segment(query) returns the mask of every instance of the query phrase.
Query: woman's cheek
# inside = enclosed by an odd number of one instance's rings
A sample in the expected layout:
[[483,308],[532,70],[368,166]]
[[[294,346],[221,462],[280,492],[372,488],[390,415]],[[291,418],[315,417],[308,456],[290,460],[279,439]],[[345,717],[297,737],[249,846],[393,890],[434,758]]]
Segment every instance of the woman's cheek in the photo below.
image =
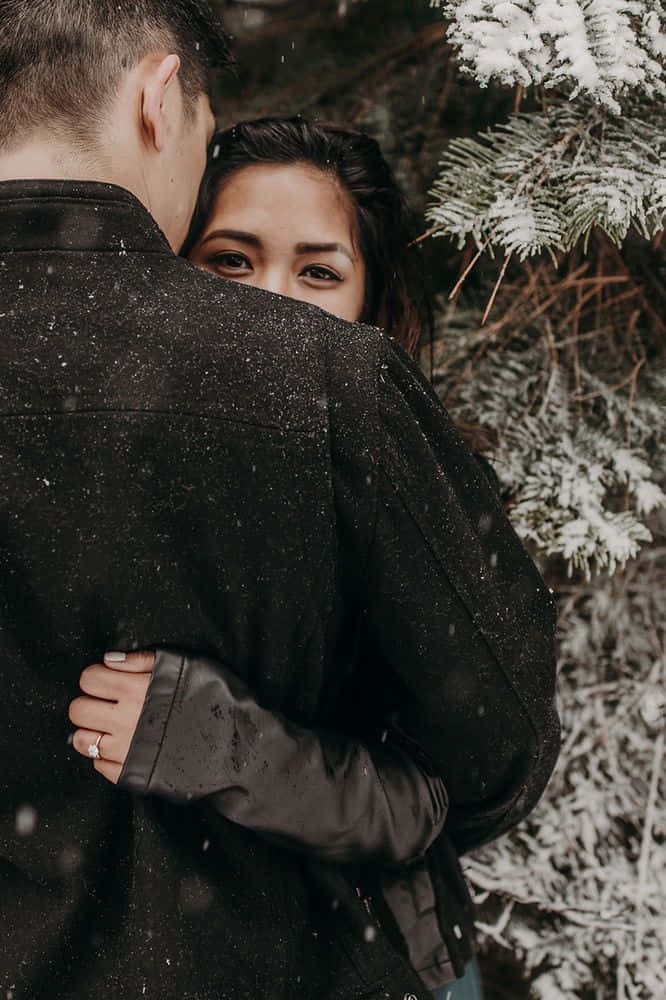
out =
[[363,310],[364,296],[358,294],[358,289],[348,286],[343,297],[344,301],[339,304],[342,311],[338,314],[340,318],[350,322],[358,322]]
[[335,289],[330,289],[326,290],[313,290],[309,296],[303,300],[315,305],[336,317],[345,320],[349,320],[349,304],[341,290]]

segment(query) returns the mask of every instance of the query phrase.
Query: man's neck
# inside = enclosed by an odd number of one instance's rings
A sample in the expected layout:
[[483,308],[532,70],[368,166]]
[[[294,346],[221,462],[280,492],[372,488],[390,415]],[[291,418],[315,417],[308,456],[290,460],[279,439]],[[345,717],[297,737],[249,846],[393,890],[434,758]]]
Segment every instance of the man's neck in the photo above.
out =
[[0,182],[16,180],[69,181],[99,182],[118,186],[130,192],[153,214],[149,188],[140,159],[133,148],[117,141],[110,145],[108,155],[104,150],[86,155],[67,145],[41,136],[17,149],[4,152],[0,151]]
[[[139,196],[127,174],[117,170],[102,157],[83,156],[67,145],[54,142],[36,140],[17,149],[0,154],[0,181],[15,180],[66,180],[95,181],[113,184],[126,188]],[[122,163],[122,156],[118,156],[118,161]]]
[[85,164],[66,146],[53,143],[36,141],[5,153],[0,153],[0,180],[29,179],[95,180],[102,178],[91,176],[97,171],[91,170],[91,165]]

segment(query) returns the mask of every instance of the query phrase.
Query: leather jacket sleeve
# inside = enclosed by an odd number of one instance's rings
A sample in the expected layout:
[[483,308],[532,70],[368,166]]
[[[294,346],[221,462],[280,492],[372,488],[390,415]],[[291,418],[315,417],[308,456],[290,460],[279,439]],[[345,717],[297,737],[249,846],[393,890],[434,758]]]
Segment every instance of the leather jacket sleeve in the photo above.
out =
[[448,801],[442,781],[420,760],[400,747],[398,732],[372,746],[335,733],[304,728],[258,705],[239,676],[212,659],[159,650],[149,691],[119,784],[131,792],[158,795],[181,803],[205,798],[224,817],[322,860],[352,863],[369,857],[378,862],[401,863],[421,856],[444,826]]

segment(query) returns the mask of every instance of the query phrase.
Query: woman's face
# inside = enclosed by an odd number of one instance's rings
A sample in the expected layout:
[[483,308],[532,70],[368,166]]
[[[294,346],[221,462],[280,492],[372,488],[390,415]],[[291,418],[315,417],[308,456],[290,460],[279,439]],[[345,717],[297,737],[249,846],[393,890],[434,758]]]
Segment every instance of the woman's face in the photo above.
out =
[[352,235],[352,207],[336,181],[317,168],[305,164],[275,165],[251,165],[233,174],[220,191],[201,237],[190,253],[190,261],[215,274],[316,305],[345,320],[356,321],[361,317],[365,296],[366,267]]

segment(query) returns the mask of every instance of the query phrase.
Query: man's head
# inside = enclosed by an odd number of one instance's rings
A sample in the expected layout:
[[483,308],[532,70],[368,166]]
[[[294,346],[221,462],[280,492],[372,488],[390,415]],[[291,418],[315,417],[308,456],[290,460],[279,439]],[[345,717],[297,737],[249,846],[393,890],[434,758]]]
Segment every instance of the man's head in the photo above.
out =
[[[206,3],[195,0],[0,0],[0,164],[21,165],[15,176],[58,177],[54,164],[64,164],[59,175],[111,181],[128,187],[141,197],[176,247],[185,234],[205,163],[205,149],[214,125],[209,103],[210,69],[228,65],[230,58],[226,37]],[[40,163],[48,163],[47,173],[39,172]]]

